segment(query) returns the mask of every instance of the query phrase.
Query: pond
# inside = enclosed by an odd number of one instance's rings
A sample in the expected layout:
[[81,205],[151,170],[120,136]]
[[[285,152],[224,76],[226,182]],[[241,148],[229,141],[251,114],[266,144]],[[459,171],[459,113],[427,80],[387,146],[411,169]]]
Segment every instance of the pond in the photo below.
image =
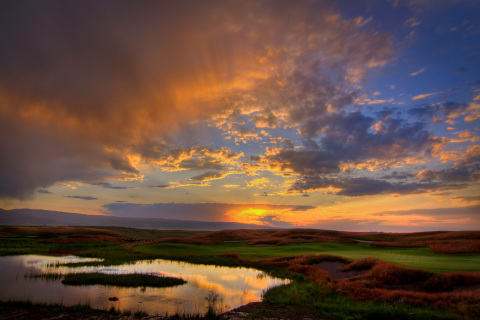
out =
[[[29,300],[33,302],[52,303],[60,303],[67,306],[88,303],[92,308],[109,310],[112,306],[121,311],[142,311],[152,315],[179,314],[204,314],[207,308],[207,302],[206,297],[213,294],[220,296],[222,301],[216,305],[222,312],[251,302],[260,301],[262,293],[272,287],[288,283],[288,280],[273,278],[258,270],[247,268],[235,268],[199,265],[158,259],[149,261],[139,261],[135,263],[117,266],[77,267],[67,267],[62,264],[71,262],[75,263],[94,260],[74,256],[56,257],[32,255],[0,257],[0,282],[2,286],[0,293],[0,300],[4,301],[13,300]],[[138,273],[162,275],[182,278],[188,282],[179,286],[164,288],[154,288],[148,287],[126,288],[111,286],[94,285],[84,286],[71,286],[63,285],[60,280],[54,280],[42,278],[29,278],[29,274],[52,273],[77,273],[79,272],[96,272],[117,274]],[[118,301],[109,301],[108,297],[118,297]]]

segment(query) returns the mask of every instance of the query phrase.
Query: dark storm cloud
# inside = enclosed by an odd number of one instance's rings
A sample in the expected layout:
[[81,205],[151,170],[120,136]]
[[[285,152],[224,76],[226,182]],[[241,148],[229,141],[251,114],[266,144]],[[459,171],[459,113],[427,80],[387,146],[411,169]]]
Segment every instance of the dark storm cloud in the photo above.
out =
[[[318,178],[317,182],[324,181],[324,176],[341,172],[340,166],[344,163],[359,163],[370,160],[388,161],[401,159],[414,154],[432,155],[433,150],[442,142],[425,128],[426,124],[421,122],[409,123],[402,119],[389,117],[377,119],[365,116],[359,112],[351,112],[349,113],[335,113],[309,124],[311,135],[319,139],[309,139],[312,143],[301,149],[283,148],[276,150],[276,153],[268,156],[262,160],[278,170],[295,173],[304,176],[305,181],[311,181]],[[374,190],[383,191],[382,182],[389,186],[389,183],[375,180],[367,180],[374,184],[365,190],[371,195]],[[298,181],[293,188],[298,191],[312,190],[311,184]],[[419,186],[398,186],[400,192],[405,193],[409,190],[416,192]],[[388,191],[394,187],[387,187]],[[375,127],[378,122],[378,128]]]
[[[36,188],[50,185],[58,181],[81,180],[110,176],[116,171],[138,172],[123,155],[138,144],[142,144],[156,134],[165,135],[177,124],[207,112],[203,104],[190,108],[194,101],[179,101],[178,91],[201,88],[203,77],[221,78],[220,72],[228,71],[227,65],[235,59],[237,43],[227,41],[230,36],[223,36],[251,6],[232,2],[228,5],[212,1],[188,1],[174,4],[169,2],[87,1],[38,2],[34,1],[10,2],[3,4],[0,15],[0,118],[0,148],[2,152],[0,197],[25,197],[31,195]],[[222,77],[226,82],[232,74]]]
[[149,218],[164,218],[168,219],[174,217],[181,220],[226,221],[226,214],[232,210],[255,209],[283,210],[287,209],[291,211],[301,211],[316,208],[311,206],[279,205],[264,205],[260,204],[252,205],[214,203],[158,203],[149,204],[127,203],[113,203],[102,206],[115,216],[124,217]]
[[45,187],[53,184],[58,181],[81,180],[97,180],[112,173],[107,170],[100,169],[107,167],[101,157],[97,158],[87,156],[82,159],[78,159],[78,153],[103,155],[104,151],[97,146],[83,140],[77,141],[74,145],[68,137],[58,134],[42,126],[16,119],[9,119],[5,117],[0,117],[0,149],[2,153],[0,160],[0,196],[7,197],[23,198],[31,194],[39,187]]
[[446,184],[437,182],[423,183],[391,183],[387,181],[368,178],[350,178],[352,177],[343,178],[339,177],[335,178],[325,178],[317,176],[306,176],[294,182],[294,183],[289,191],[298,192],[310,191],[329,188],[334,188],[333,194],[356,197],[363,196],[385,194],[415,194],[428,192],[434,190],[453,190],[463,188],[467,185],[463,184]]
[[276,167],[282,171],[292,171],[299,174],[322,174],[335,173],[339,171],[339,166],[337,155],[323,151],[308,150],[281,149],[274,155],[268,157],[269,166]]
[[[351,112],[351,113],[336,115],[332,117],[327,117],[324,124],[322,134],[319,140],[323,148],[332,153],[337,154],[340,159],[345,160],[384,159],[405,158],[408,154],[424,152],[430,153],[435,145],[439,143],[438,139],[431,133],[425,129],[426,124],[421,122],[410,123],[400,118],[387,117],[386,119],[375,119],[365,116],[358,112]],[[379,128],[375,131],[372,127],[379,120]]]
[[[2,152],[0,171],[0,197],[29,197],[37,188],[48,186],[60,181],[101,181],[120,172],[140,173],[127,155],[134,153],[149,161],[163,153],[164,139],[190,121],[208,119],[213,115],[249,108],[254,104],[259,111],[253,121],[259,125],[274,126],[283,121],[299,128],[304,139],[312,139],[320,133],[314,123],[329,110],[339,110],[351,104],[356,95],[355,86],[366,78],[369,69],[383,65],[394,58],[390,35],[366,28],[361,29],[362,19],[345,20],[325,1],[193,1],[167,2],[93,1],[88,0],[55,2],[13,1],[4,4],[0,13],[0,148]],[[222,169],[221,163],[187,160],[172,169]],[[243,130],[242,137],[253,137],[256,133]]]

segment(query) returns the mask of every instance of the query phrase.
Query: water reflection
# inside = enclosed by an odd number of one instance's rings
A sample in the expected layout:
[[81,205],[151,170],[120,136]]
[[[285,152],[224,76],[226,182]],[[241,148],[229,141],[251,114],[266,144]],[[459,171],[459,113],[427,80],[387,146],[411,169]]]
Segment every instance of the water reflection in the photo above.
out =
[[[0,300],[9,300],[26,299],[37,302],[62,303],[66,305],[71,305],[88,302],[92,307],[108,309],[112,306],[121,310],[129,310],[133,312],[141,310],[150,314],[187,314],[204,313],[207,307],[207,303],[205,299],[211,291],[218,293],[223,299],[223,309],[231,309],[255,301],[260,301],[262,292],[271,287],[280,285],[289,281],[270,277],[255,269],[208,266],[162,260],[142,261],[132,264],[110,267],[67,267],[61,264],[69,262],[80,262],[93,260],[70,256],[66,257],[50,257],[34,255],[24,255],[26,256],[0,257],[0,283],[4,284],[0,294]],[[167,288],[152,288],[148,287],[128,288],[95,285],[91,286],[66,286],[57,281],[48,281],[44,279],[34,279],[26,278],[24,274],[47,273],[60,273],[64,274],[73,272],[96,272],[122,274],[131,273],[144,273],[180,277],[186,280],[188,284]],[[108,297],[119,297],[117,302],[108,301]]]

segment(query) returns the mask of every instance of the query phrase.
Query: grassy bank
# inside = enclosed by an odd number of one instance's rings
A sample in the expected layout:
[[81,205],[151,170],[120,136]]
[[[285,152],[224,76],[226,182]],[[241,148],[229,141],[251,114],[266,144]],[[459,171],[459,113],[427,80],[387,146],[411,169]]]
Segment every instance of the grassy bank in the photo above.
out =
[[157,276],[145,274],[114,274],[92,273],[71,273],[65,275],[62,281],[63,284],[68,285],[108,285],[126,287],[168,287],[180,285],[186,283],[186,281],[180,278]]
[[30,254],[48,254],[54,252],[60,252],[64,251],[77,252],[81,250],[85,251],[85,250],[98,248],[115,247],[115,243],[108,241],[77,242],[62,244],[48,242],[45,238],[18,237],[16,238],[0,238],[0,256]]
[[[363,320],[370,319],[375,320],[379,319],[432,320],[462,319],[462,317],[445,311],[416,306],[399,301],[392,303],[364,302],[358,302],[338,293],[328,289],[327,287],[306,282],[300,282],[296,281],[291,284],[274,288],[268,291],[264,297],[264,303],[268,305],[273,305],[284,308],[288,312],[295,312],[295,310],[309,309],[318,316],[326,317],[330,319],[336,319]],[[267,311],[259,311],[257,316],[275,316]]]
[[371,257],[402,265],[436,272],[459,271],[480,271],[480,254],[438,254],[433,252],[428,248],[412,248],[390,247],[373,246],[367,243],[320,242],[316,243],[292,243],[275,246],[253,246],[240,242],[226,242],[217,244],[160,243],[156,244],[138,246],[134,249],[139,252],[164,256],[193,255],[205,256],[220,255],[231,252],[237,252],[241,257],[251,259],[292,256],[303,254],[330,254],[352,259]]

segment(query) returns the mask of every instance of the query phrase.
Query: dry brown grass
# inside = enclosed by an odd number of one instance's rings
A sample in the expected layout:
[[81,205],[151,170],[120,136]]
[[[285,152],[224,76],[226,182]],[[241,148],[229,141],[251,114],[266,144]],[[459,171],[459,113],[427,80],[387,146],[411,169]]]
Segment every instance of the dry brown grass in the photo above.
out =
[[408,291],[404,290],[396,290],[377,288],[371,288],[360,281],[353,281],[343,280],[330,285],[331,288],[356,300],[365,301],[378,301],[391,302],[398,301],[419,306],[426,306],[444,309],[456,309],[464,307],[478,306],[480,302],[480,291],[460,291],[433,293]]
[[354,242],[347,235],[336,231],[309,229],[269,229],[251,230],[242,229],[238,230],[227,230],[211,232],[191,237],[192,241],[198,241],[188,243],[219,243],[227,241],[247,241],[249,245],[278,245],[290,243],[319,242],[337,241],[344,242]]
[[480,253],[480,240],[476,239],[471,240],[461,239],[459,240],[453,239],[448,241],[439,241],[428,243],[428,247],[430,247],[434,252],[441,253],[449,254],[458,253]]
[[378,286],[390,285],[407,284],[423,282],[429,279],[433,274],[432,272],[429,272],[418,269],[413,269],[390,263],[382,261],[374,266],[365,276],[368,280],[369,279]]
[[113,231],[105,229],[95,228],[81,227],[61,226],[40,226],[36,227],[6,227],[2,228],[1,232],[10,236],[30,236],[49,237],[72,236],[94,236],[101,235],[121,238],[122,236],[120,233]]
[[381,262],[381,260],[374,258],[364,258],[360,259],[357,259],[346,265],[340,270],[344,272],[352,271],[365,270],[369,270]]

